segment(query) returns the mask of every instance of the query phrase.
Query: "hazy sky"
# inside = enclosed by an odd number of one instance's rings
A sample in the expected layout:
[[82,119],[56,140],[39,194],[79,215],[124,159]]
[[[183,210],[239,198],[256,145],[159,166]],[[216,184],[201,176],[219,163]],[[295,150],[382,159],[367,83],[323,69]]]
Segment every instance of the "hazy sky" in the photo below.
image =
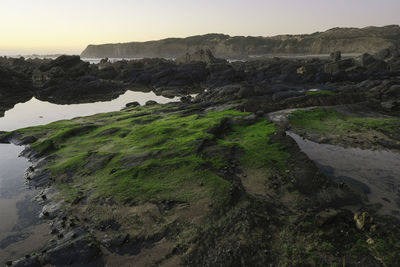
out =
[[336,26],[347,27],[381,26],[391,24],[400,24],[400,0],[236,0],[0,0],[0,54],[55,53],[79,53],[89,44],[93,44],[152,40],[170,37],[182,37],[213,32],[234,35],[268,36],[280,34],[311,33],[317,31],[323,31]]

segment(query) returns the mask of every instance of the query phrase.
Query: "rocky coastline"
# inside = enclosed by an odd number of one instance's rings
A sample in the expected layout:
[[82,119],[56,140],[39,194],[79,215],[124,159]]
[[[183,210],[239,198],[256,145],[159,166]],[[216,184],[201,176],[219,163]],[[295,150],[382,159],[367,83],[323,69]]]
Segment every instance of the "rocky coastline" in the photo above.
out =
[[[350,59],[342,59],[339,52],[332,54],[330,59],[295,60],[276,58],[243,62],[230,62],[214,57],[210,51],[202,50],[174,61],[163,59],[146,59],[111,63],[107,58],[98,64],[85,63],[77,56],[62,56],[54,60],[33,60],[0,58],[0,92],[5,98],[0,104],[3,111],[34,96],[39,99],[61,104],[80,103],[113,99],[127,90],[145,90],[169,97],[181,97],[181,102],[160,105],[153,103],[143,106],[132,104],[120,111],[1,133],[0,142],[28,146],[22,154],[34,163],[26,172],[26,179],[33,186],[43,190],[37,198],[43,206],[41,214],[51,225],[53,238],[46,249],[19,260],[11,259],[5,264],[15,266],[106,266],[124,265],[134,261],[139,266],[159,265],[166,266],[188,265],[192,266],[325,265],[339,264],[371,266],[396,266],[399,262],[399,220],[394,216],[379,216],[376,207],[367,205],[360,194],[345,183],[330,181],[284,132],[290,129],[317,141],[359,147],[397,150],[399,145],[400,87],[400,53],[395,49],[385,49],[373,55],[366,54]],[[318,106],[323,108],[289,115],[289,120],[272,122],[268,118],[268,113],[285,109],[312,108]],[[303,124],[295,120],[299,116],[310,124]],[[374,115],[370,121],[365,113],[372,110]],[[339,106],[333,114],[327,106]],[[348,206],[356,207],[353,213]]]

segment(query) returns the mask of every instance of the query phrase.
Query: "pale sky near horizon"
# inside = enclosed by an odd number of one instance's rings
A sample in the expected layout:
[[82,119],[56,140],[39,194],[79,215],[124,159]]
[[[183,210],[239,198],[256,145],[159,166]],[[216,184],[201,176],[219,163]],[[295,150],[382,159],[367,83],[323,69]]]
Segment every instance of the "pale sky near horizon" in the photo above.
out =
[[82,0],[0,0],[0,55],[23,54],[37,53],[42,54],[59,53],[78,54],[89,44],[114,43],[122,42],[156,40],[169,37],[184,37],[208,33],[222,33],[233,35],[270,36],[280,34],[288,34],[311,33],[337,27],[353,27],[380,26],[392,24],[400,24],[400,0],[243,0]]

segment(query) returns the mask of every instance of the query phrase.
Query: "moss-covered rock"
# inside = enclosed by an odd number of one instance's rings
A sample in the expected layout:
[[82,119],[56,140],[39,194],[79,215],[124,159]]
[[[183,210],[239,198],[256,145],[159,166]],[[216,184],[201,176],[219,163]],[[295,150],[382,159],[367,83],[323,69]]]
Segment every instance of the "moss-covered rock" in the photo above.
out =
[[[354,240],[365,239],[367,235],[357,229],[352,218],[352,213],[337,209],[355,194],[348,189],[342,188],[322,175],[290,138],[284,136],[276,126],[262,118],[237,110],[207,111],[200,106],[180,104],[169,104],[127,108],[121,111],[101,114],[17,130],[10,134],[21,139],[32,141],[30,154],[43,159],[39,167],[50,176],[48,182],[58,189],[58,195],[54,199],[64,199],[63,214],[69,214],[64,221],[67,228],[71,226],[69,218],[89,229],[103,251],[102,260],[105,264],[127,264],[134,261],[138,266],[161,265],[222,266],[255,266],[273,263],[285,266],[294,265],[327,265],[342,262],[342,258],[348,255],[346,251],[354,246]],[[362,250],[355,258],[348,258],[349,265],[367,257],[374,267],[378,261],[370,250]],[[323,213],[327,207],[336,207],[332,211]],[[351,239],[341,231],[352,234]],[[33,175],[31,182],[36,182]]]

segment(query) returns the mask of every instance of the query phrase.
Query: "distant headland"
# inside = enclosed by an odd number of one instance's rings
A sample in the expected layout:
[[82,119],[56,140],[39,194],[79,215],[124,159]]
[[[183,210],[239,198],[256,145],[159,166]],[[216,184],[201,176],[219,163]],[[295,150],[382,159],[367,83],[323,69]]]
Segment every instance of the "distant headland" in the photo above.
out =
[[363,28],[333,28],[323,32],[318,32],[311,34],[287,35],[281,35],[269,37],[236,36],[232,37],[224,34],[209,34],[193,36],[185,38],[169,38],[156,41],[90,45],[81,53],[81,57],[86,58],[101,58],[105,57],[114,58],[135,58],[154,57],[175,58],[181,56],[186,53],[192,53],[200,49],[210,49],[214,55],[220,58],[239,59],[246,59],[274,54],[327,54],[339,50],[343,53],[375,53],[385,48],[396,48],[400,47],[400,29],[399,25],[387,25],[389,26],[377,27],[372,26]]

